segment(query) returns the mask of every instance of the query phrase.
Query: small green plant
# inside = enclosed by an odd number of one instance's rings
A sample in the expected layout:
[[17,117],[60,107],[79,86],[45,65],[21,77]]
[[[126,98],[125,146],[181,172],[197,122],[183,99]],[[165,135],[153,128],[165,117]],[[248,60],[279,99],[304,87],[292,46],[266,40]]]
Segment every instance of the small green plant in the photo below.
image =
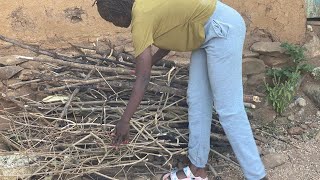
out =
[[285,49],[286,53],[292,58],[293,62],[297,65],[306,60],[305,54],[303,53],[307,50],[306,49],[301,47],[302,46],[297,46],[286,42],[281,44],[281,47]]
[[288,105],[289,105],[293,98],[296,88],[295,88],[298,81],[300,77],[300,73],[294,73],[290,79],[286,81],[283,82],[279,77],[274,76],[273,81],[273,85],[271,86],[272,85],[266,83],[266,88],[268,93],[267,98],[272,104],[272,105],[276,111],[277,112],[281,114],[282,114]]
[[280,46],[285,49],[287,54],[289,55],[293,62],[293,65],[287,67],[274,69],[270,69],[267,71],[267,75],[272,77],[272,84],[265,84],[268,95],[267,96],[268,100],[272,103],[272,105],[278,114],[279,112],[281,115],[288,106],[292,100],[296,91],[297,86],[298,82],[301,77],[301,74],[312,72],[313,68],[311,65],[305,63],[306,59],[305,54],[304,56],[305,49],[299,46],[293,45],[288,43],[284,43]]

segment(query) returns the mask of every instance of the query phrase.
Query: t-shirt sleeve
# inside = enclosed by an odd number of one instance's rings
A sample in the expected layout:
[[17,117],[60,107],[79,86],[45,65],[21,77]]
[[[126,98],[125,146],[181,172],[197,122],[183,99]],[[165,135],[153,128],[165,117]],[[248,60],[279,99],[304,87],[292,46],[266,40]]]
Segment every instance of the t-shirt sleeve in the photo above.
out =
[[153,28],[151,23],[143,22],[139,23],[134,23],[132,27],[132,36],[133,44],[135,51],[135,57],[137,57],[147,48],[154,43],[153,36]]

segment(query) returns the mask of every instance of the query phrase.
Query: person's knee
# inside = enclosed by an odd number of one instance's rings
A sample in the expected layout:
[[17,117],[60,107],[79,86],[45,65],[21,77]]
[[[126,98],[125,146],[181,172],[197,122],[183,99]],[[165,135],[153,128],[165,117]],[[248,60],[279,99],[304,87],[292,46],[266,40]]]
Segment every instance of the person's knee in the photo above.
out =
[[201,90],[200,88],[196,89],[189,89],[188,87],[187,96],[187,102],[190,108],[191,107],[207,107],[211,109],[212,109],[212,105],[213,101],[209,91]]
[[219,117],[220,121],[229,120],[239,121],[240,120],[246,119],[246,113],[244,107],[240,105],[236,106],[232,105],[225,105],[227,106],[219,107],[215,106],[215,109]]

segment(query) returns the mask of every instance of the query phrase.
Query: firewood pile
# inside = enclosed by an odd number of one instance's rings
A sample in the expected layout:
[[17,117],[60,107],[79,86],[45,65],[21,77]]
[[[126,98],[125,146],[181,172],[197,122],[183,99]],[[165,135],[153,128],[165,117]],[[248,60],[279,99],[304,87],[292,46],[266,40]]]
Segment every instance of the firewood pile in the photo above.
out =
[[[8,85],[6,88],[13,89],[23,86],[31,86],[35,94],[44,97],[36,100],[24,95],[12,97],[2,92],[2,100],[11,102],[19,107],[19,111],[12,113],[2,110],[1,117],[10,121],[10,130],[1,133],[1,138],[12,151],[24,154],[31,157],[28,166],[32,167],[32,172],[23,176],[27,178],[43,178],[49,175],[54,175],[61,178],[67,176],[69,180],[92,174],[101,177],[112,179],[117,175],[125,172],[129,172],[131,167],[141,167],[151,174],[163,173],[173,167],[173,157],[187,154],[188,131],[186,94],[188,75],[187,67],[177,65],[173,62],[164,60],[160,62],[153,68],[150,85],[138,110],[131,121],[130,140],[128,144],[123,144],[119,147],[114,147],[112,143],[113,135],[112,133],[116,123],[120,118],[128,102],[135,77],[133,72],[135,65],[132,55],[116,51],[111,43],[105,42],[108,48],[103,49],[99,48],[99,42],[89,46],[71,44],[76,53],[68,55],[46,50],[19,42],[0,35],[0,39],[22,48],[27,49],[41,55],[32,57],[20,56],[14,56],[15,60],[23,62],[30,61],[41,62],[51,67],[39,73],[31,80],[27,80]],[[228,143],[215,113],[212,125],[213,131],[211,137],[212,141],[217,146]],[[212,153],[230,165],[239,166],[236,162],[212,149]],[[216,173],[211,165],[211,170]]]

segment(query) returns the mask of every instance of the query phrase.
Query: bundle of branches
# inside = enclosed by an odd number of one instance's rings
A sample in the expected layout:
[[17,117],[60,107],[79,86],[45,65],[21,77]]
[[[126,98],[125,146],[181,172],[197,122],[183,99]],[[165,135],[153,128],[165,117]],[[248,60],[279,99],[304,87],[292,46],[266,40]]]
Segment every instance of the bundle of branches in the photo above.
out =
[[[130,140],[128,144],[123,144],[119,147],[113,147],[112,142],[112,133],[116,123],[120,118],[128,102],[131,92],[132,84],[135,78],[132,72],[135,65],[131,55],[117,52],[111,47],[104,51],[98,51],[96,47],[88,47],[73,45],[80,53],[74,57],[43,50],[0,36],[1,39],[35,52],[47,55],[49,57],[18,57],[22,60],[43,62],[57,65],[49,71],[32,80],[11,84],[8,88],[16,88],[22,86],[33,85],[36,94],[45,94],[45,98],[39,101],[23,96],[12,97],[2,94],[2,98],[15,103],[21,110],[13,114],[7,112],[3,117],[11,121],[11,130],[2,133],[2,138],[12,150],[23,152],[33,157],[29,165],[33,167],[32,173],[28,174],[26,178],[35,177],[40,178],[49,175],[56,175],[61,178],[68,174],[68,180],[85,175],[93,174],[111,179],[125,168],[138,167],[143,166],[152,174],[172,168],[172,158],[176,155],[185,155],[188,141],[188,131],[186,93],[187,86],[188,72],[186,67],[180,67],[169,61],[162,61],[153,70],[150,84],[141,104],[131,121]],[[228,143],[217,120],[213,120],[213,125],[216,132],[211,135],[215,143]],[[237,166],[235,162],[213,150],[212,151],[232,164]]]

